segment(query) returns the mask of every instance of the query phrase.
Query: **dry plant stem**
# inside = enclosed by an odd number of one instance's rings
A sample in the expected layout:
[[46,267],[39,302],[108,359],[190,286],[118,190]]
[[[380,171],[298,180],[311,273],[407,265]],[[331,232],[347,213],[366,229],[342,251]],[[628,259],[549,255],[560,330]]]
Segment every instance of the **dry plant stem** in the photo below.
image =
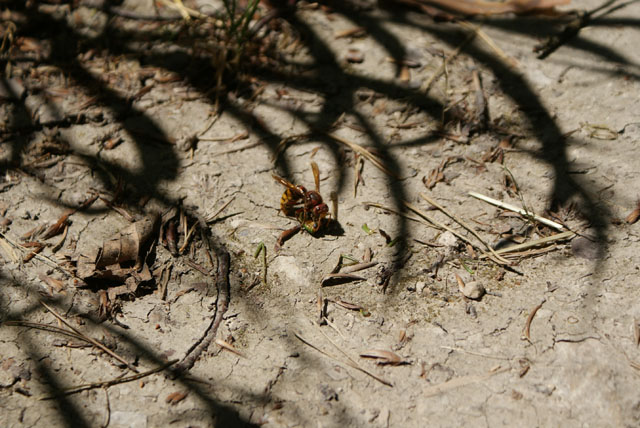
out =
[[[521,244],[514,245],[510,247],[504,248],[496,251],[496,253],[501,255],[503,254],[515,252],[525,249],[552,242],[557,241],[563,240],[571,238],[576,235],[575,233],[570,231],[566,231],[555,235],[542,238],[529,242]],[[478,259],[482,259],[486,257],[486,255],[481,255]]]
[[437,227],[443,230],[448,231],[461,240],[475,248],[488,258],[494,262],[499,265],[508,265],[511,263],[504,258],[494,256],[491,254],[486,252],[468,239],[454,230],[444,224],[440,223],[433,219],[428,216],[418,208],[412,204],[405,201],[404,203],[406,207]]
[[529,217],[545,225],[553,228],[560,231],[564,231],[566,228],[562,225],[553,221],[540,216],[534,214],[528,211],[510,204],[496,200],[487,196],[474,192],[468,192],[469,195],[473,197],[481,200],[504,209],[512,211],[524,216]]
[[[91,389],[103,388],[133,381],[149,376],[149,375],[157,373],[166,369],[177,362],[177,359],[168,362],[158,367],[148,371],[127,377],[115,379],[107,381],[86,384],[64,389],[60,392],[64,395],[68,395]],[[46,400],[55,398],[59,395],[46,395],[39,397],[39,400]]]
[[86,341],[90,343],[122,363],[135,373],[140,373],[137,369],[124,359],[112,351],[101,343],[90,337],[84,334],[75,328],[70,324],[60,315],[53,309],[45,303],[41,301],[41,305],[43,306],[53,315],[61,322],[69,328],[75,333],[80,336]]
[[32,328],[62,334],[80,340],[90,343],[84,336],[76,334],[73,331],[50,325],[25,321],[7,321],[3,324],[9,326],[18,326]]
[[257,141],[240,147],[229,149],[224,151],[216,152],[212,155],[217,156],[228,154],[229,154],[245,150],[253,148],[261,145],[262,143],[261,141]]
[[472,227],[462,220],[458,218],[441,206],[435,201],[424,194],[420,192],[420,196],[428,202],[460,225],[468,231],[486,247],[496,258],[504,263],[509,263],[507,260],[501,257],[495,252],[493,248],[484,241]]
[[541,302],[535,307],[532,310],[526,321],[525,328],[524,326],[523,333],[523,339],[525,339],[532,344],[531,340],[530,335],[530,329],[532,321],[534,317],[537,312],[542,306],[546,301],[546,298],[543,298]]
[[347,356],[347,361],[342,361],[336,357],[320,349],[305,339],[298,333],[294,333],[295,337],[308,346],[314,349],[323,355],[335,361],[342,363],[362,372],[383,384],[390,387],[394,387],[391,383],[371,373],[365,369],[361,367],[350,358]]
[[506,361],[511,361],[512,359],[513,358],[506,357],[487,354],[471,351],[461,348],[452,347],[448,346],[440,346],[441,349],[446,349],[458,352],[481,357],[485,358],[501,360]]
[[223,211],[235,200],[235,196],[228,201],[214,214],[210,216],[205,219],[206,223],[210,223],[215,221],[218,215]]
[[325,134],[332,139],[336,141],[345,145],[355,152],[366,158],[372,162],[375,166],[388,175],[399,180],[400,176],[394,172],[390,170],[385,166],[383,161],[362,146],[356,143],[350,141],[331,133]]
[[218,252],[218,265],[216,283],[218,291],[218,295],[215,315],[205,334],[202,339],[191,347],[181,362],[176,365],[176,371],[186,371],[192,368],[195,362],[208,347],[215,337],[219,326],[228,308],[230,296],[229,293],[229,272],[230,256],[226,249],[220,248]]
[[441,229],[425,220],[421,218],[417,217],[410,216],[401,212],[395,210],[389,207],[384,206],[380,204],[372,202],[366,202],[362,204],[368,207],[378,208],[397,215],[405,218],[428,226],[436,229],[441,230]]

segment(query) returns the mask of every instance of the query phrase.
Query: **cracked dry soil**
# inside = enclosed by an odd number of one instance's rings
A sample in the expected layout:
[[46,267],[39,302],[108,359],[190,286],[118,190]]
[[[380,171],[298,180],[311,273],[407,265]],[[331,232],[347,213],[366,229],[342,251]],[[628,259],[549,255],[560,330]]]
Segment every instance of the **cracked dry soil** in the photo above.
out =
[[[500,16],[471,21],[482,30],[471,40],[472,26],[433,22],[427,15],[366,5],[319,7],[301,2],[295,12],[263,31],[279,54],[252,67],[242,81],[217,100],[208,47],[192,41],[207,24],[189,26],[181,21],[135,21],[87,6],[38,2],[3,12],[3,22],[17,21],[15,57],[0,83],[3,102],[0,262],[0,426],[107,426],[112,427],[225,426],[639,426],[639,227],[624,220],[637,206],[639,174],[640,4],[631,2],[602,16],[542,61],[532,48],[567,23],[561,18]],[[298,221],[279,212],[283,186],[271,177],[273,173],[313,190],[312,161],[320,168],[320,192],[329,206],[334,191],[338,202],[337,220],[317,235],[300,232],[274,251],[277,238]],[[126,378],[183,358],[202,338],[221,304],[216,257],[223,246],[230,253],[229,304],[214,340],[189,371],[177,376],[170,369],[126,382],[103,385],[66,395],[65,388]],[[486,244],[498,249],[562,233],[530,219],[470,197],[471,190],[554,219],[580,235],[505,254],[506,266],[472,234],[419,195],[423,193],[473,229]],[[156,212],[148,243],[129,257],[79,279],[80,257],[94,255],[106,242]],[[75,336],[39,302],[43,301],[80,333],[97,340],[122,361]],[[355,261],[376,264],[349,277],[328,279],[343,254],[342,274]],[[463,283],[481,284],[487,293],[475,301],[460,294],[457,275]],[[126,1],[119,7],[139,13],[155,13],[150,2]],[[569,5],[590,11],[601,3],[590,0]],[[204,12],[210,1],[184,2]]]

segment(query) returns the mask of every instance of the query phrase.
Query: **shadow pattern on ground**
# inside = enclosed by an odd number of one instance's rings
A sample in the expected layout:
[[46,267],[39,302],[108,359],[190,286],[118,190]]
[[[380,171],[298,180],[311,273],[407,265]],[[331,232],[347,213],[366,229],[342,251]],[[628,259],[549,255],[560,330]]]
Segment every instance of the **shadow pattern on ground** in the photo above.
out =
[[[94,77],[78,59],[85,51],[98,47],[107,50],[109,55],[134,55],[141,63],[179,73],[201,94],[212,94],[214,69],[209,58],[187,57],[175,62],[175,54],[158,54],[130,48],[130,40],[149,40],[151,36],[143,31],[127,32],[109,24],[101,36],[91,39],[78,33],[64,16],[43,12],[35,2],[17,1],[3,2],[4,7],[25,16],[24,22],[17,28],[16,37],[30,37],[52,44],[47,59],[26,59],[35,65],[48,64],[58,67],[74,85],[80,86],[113,114],[116,122],[130,132],[143,162],[136,174],[120,165],[96,158],[89,160],[100,167],[95,171],[107,170],[127,183],[130,202],[148,194],[170,206],[177,204],[160,189],[160,182],[175,180],[178,175],[178,158],[173,143],[144,111],[137,110],[129,99],[119,94]],[[341,157],[340,146],[325,134],[345,112],[355,118],[370,140],[371,146],[390,171],[401,171],[402,160],[393,155],[383,137],[377,134],[371,121],[360,112],[354,102],[357,90],[367,88],[392,99],[401,99],[438,120],[446,106],[434,98],[400,84],[346,73],[329,47],[302,16],[286,5],[281,5],[279,17],[296,30],[315,63],[308,68],[320,71],[313,77],[296,76],[265,65],[244,69],[243,73],[257,75],[270,83],[285,83],[293,87],[321,93],[325,99],[321,112],[312,117],[290,111],[312,131],[309,137],[325,145],[332,153],[337,166]],[[554,185],[548,201],[551,208],[560,207],[576,197],[582,204],[582,213],[594,227],[602,255],[610,214],[596,204],[581,182],[569,173],[566,139],[536,93],[520,75],[472,42],[463,51],[498,75],[500,88],[526,113],[535,136],[542,148],[531,155],[545,161],[554,171]],[[363,28],[399,62],[406,56],[405,44],[383,26],[388,21],[418,28],[432,35],[454,49],[469,36],[454,24],[431,23],[425,15],[420,19],[426,24],[416,24],[416,15],[401,9],[388,14],[362,10],[348,2],[330,2],[335,11]],[[13,93],[13,122],[5,125],[0,137],[12,156],[0,165],[0,173],[23,168],[21,156],[29,140],[34,134],[52,126],[66,127],[76,124],[80,117],[66,118],[55,124],[42,125],[32,118],[22,96]],[[250,125],[273,154],[280,174],[287,177],[290,169],[286,154],[279,144],[284,138],[263,125],[252,112],[230,101],[222,94],[222,109]],[[209,405],[208,409],[217,426],[251,425],[229,406],[219,403],[201,384],[182,378],[183,385]],[[60,380],[47,366],[37,363],[39,375],[56,399],[60,413],[69,426],[90,426],[90,422],[80,417],[80,410],[60,392]],[[525,26],[517,19],[497,19],[485,20],[484,25],[543,37],[552,33],[554,29],[547,19],[527,18]],[[579,35],[569,42],[573,47],[598,55],[605,61],[627,64],[625,57],[612,48],[581,39]],[[158,353],[120,330],[108,326],[118,338],[134,345],[140,353],[159,365],[165,362]],[[403,211],[407,193],[402,181],[388,177],[388,185],[398,211]],[[397,144],[421,146],[436,143],[441,138],[436,134],[427,134],[420,138]],[[635,20],[608,19],[604,17],[593,23],[599,26],[639,25]],[[42,352],[41,345],[25,340],[24,349],[37,362]],[[155,136],[152,146],[147,138],[137,136],[130,117],[135,117],[135,125],[150,130]],[[252,91],[245,83],[233,80],[226,76],[228,91]],[[25,318],[27,312],[3,314],[0,324],[6,320]],[[345,186],[346,170],[339,168],[338,190]],[[20,60],[3,53],[0,70],[5,70],[7,62]],[[406,220],[398,216],[400,236],[407,235]],[[189,46],[189,38],[178,38],[176,46],[183,50]],[[12,92],[6,75],[0,81],[5,92]],[[108,177],[102,173],[101,178],[107,188],[111,185]],[[35,284],[21,284],[37,294]],[[327,91],[327,81],[339,89]],[[268,397],[254,397],[256,402],[265,401]],[[160,159],[163,168],[156,168]],[[5,308],[10,302],[0,302]],[[110,16],[113,21],[123,18]],[[211,104],[217,100],[210,95]],[[40,308],[35,304],[30,310]]]

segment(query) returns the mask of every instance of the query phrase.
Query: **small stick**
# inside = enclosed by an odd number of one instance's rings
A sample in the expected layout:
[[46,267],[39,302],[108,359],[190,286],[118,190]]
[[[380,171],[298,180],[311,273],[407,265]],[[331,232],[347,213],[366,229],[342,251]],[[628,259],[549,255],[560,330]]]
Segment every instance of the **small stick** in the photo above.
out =
[[[65,389],[61,391],[63,395],[68,395],[87,390],[98,388],[103,388],[129,382],[143,378],[155,373],[162,371],[174,364],[179,360],[175,359],[168,362],[158,367],[148,371],[127,377],[114,379],[107,381],[93,383],[81,385]],[[40,400],[46,400],[55,398],[57,395],[44,395],[38,398]]]
[[83,337],[84,340],[92,344],[127,366],[131,370],[136,373],[140,372],[123,358],[118,355],[101,343],[90,337],[84,334],[75,328],[53,309],[46,304],[40,300],[41,305],[43,306],[53,315],[61,322],[71,329],[75,333]]
[[523,339],[525,339],[529,342],[532,343],[530,336],[530,327],[533,319],[538,310],[539,310],[546,301],[546,298],[543,298],[541,302],[535,307],[532,310],[527,319],[523,332]]
[[475,192],[468,192],[469,195],[473,197],[484,201],[491,204],[499,207],[505,209],[515,212],[526,217],[529,217],[541,223],[560,231],[564,231],[566,228],[562,225],[540,216],[534,214],[528,211],[510,204],[496,200],[492,198],[486,196]]

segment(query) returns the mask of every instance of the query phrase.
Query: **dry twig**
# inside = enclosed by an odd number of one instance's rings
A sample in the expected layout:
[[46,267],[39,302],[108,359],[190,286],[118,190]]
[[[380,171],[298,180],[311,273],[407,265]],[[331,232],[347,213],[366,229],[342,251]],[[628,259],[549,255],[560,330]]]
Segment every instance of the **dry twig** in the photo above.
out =
[[118,355],[101,343],[90,337],[84,334],[75,328],[59,314],[53,309],[45,303],[41,301],[41,305],[43,306],[53,315],[61,322],[73,331],[73,332],[82,337],[82,339],[90,343],[114,358],[119,361],[135,373],[139,373],[138,370],[123,358]]
[[305,339],[298,333],[294,333],[295,337],[303,343],[317,351],[323,355],[333,360],[349,366],[355,369],[360,371],[376,380],[381,383],[392,388],[393,386],[391,383],[379,377],[368,371],[360,366],[349,357],[338,347],[334,344],[335,347],[339,350],[347,357],[347,361],[342,361],[336,357],[322,350],[311,343]]

